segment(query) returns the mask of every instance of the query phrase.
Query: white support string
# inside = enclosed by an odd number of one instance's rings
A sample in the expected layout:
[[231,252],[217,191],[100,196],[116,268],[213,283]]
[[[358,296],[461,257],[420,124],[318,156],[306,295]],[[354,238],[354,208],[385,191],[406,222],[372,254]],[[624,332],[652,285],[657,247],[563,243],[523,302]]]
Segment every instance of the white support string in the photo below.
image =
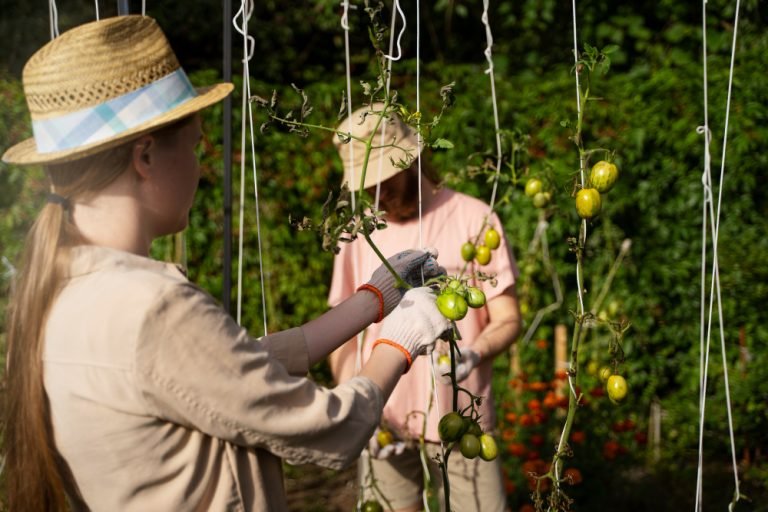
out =
[[[576,0],[572,0],[573,41],[574,45],[573,49],[575,66],[574,71],[576,87],[577,111],[577,117],[581,118],[581,106],[579,72],[579,57],[577,37],[577,27]],[[583,314],[585,310],[583,296],[583,286],[582,281],[583,277],[579,269],[579,264],[576,268],[577,293],[580,309],[579,313]],[[582,189],[585,185],[585,174],[580,155],[580,163],[579,167],[580,173],[580,178]],[[585,218],[581,222],[581,232],[585,241],[587,233],[587,222]]]
[[[250,138],[252,169],[256,216],[256,224],[262,306],[262,316],[264,335],[268,334],[266,299],[266,291],[264,281],[264,274],[258,186],[255,152],[255,135],[252,106],[248,99],[251,95],[249,63],[254,53],[255,41],[253,37],[248,34],[248,24],[254,9],[253,0],[243,0],[239,9],[233,18],[232,23],[237,32],[243,35],[243,83],[242,90],[243,100],[241,150],[241,179],[239,237],[237,314],[237,322],[241,323],[242,307],[242,284],[244,251],[243,247],[244,231],[244,206],[245,170],[246,160],[245,155],[246,135],[246,127],[245,122],[246,116],[248,121],[248,131]],[[242,16],[242,24],[238,26],[237,19]]]
[[697,132],[704,135],[704,168],[702,176],[703,193],[702,212],[702,241],[701,264],[700,315],[700,361],[699,426],[697,479],[695,502],[695,511],[702,511],[703,477],[703,425],[705,414],[706,402],[705,398],[709,348],[709,342],[706,338],[705,322],[706,296],[706,279],[708,206],[711,202],[710,165],[711,165],[710,144],[711,134],[708,122],[708,85],[707,52],[706,17],[706,0],[702,0],[702,7],[703,94],[704,104],[704,125],[697,128]]
[[58,12],[55,0],[49,0],[49,16],[50,32],[50,36],[52,40],[59,36]]
[[[423,142],[421,131],[420,86],[420,10],[420,0],[416,0],[416,112],[419,114],[417,118],[417,176],[418,198],[418,240],[419,248],[424,248],[423,231],[423,208],[422,185],[422,162],[421,155]],[[439,396],[434,359],[429,355],[431,368],[430,383],[434,393],[434,402],[438,418],[441,416]],[[425,454],[420,450],[420,458],[425,478],[429,478],[430,473]],[[429,486],[425,485],[422,495],[425,510],[429,510]],[[428,422],[432,400],[429,399],[425,412],[426,417],[425,426]],[[445,460],[445,449],[441,438],[440,444],[443,461]],[[405,18],[401,10],[400,12],[403,19],[403,31],[405,28]],[[400,51],[399,44],[399,39],[402,35],[402,30],[398,39],[398,51]],[[422,267],[422,285],[424,282],[424,276]],[[399,11],[399,4],[396,0],[396,5]]]
[[142,16],[146,16],[146,0],[142,0]]
[[[702,308],[700,316],[702,321],[700,347],[704,349],[699,362],[704,365],[700,370],[700,393],[699,446],[695,508],[697,512],[702,510],[703,494],[703,435],[706,406],[706,396],[713,309],[715,301],[717,303],[720,341],[724,378],[724,383],[735,488],[734,499],[729,506],[730,511],[740,497],[739,481],[728,374],[720,283],[718,253],[719,226],[722,200],[729,120],[740,4],[739,0],[736,3],[726,104],[726,113],[723,134],[723,142],[717,206],[715,211],[713,203],[709,145],[711,134],[708,123],[708,101],[706,53],[706,0],[703,1],[703,22],[702,36],[703,40],[704,98],[705,125],[696,129],[698,133],[703,133],[705,137],[705,166],[702,180],[704,191],[702,266]],[[704,311],[704,298],[706,259],[707,214],[710,219],[709,227],[712,232],[712,273],[706,334],[703,327]]]
[[[399,4],[399,0],[395,0],[393,8],[393,17],[394,15],[394,9],[398,12],[403,22],[403,25],[398,35],[397,40],[398,53],[397,57],[391,56],[392,50],[389,55],[384,55],[384,58],[391,60],[399,60],[402,58],[401,39],[405,31],[406,27],[406,18]],[[393,28],[394,26],[394,20],[393,22]]]
[[95,17],[98,22],[100,19],[99,5],[99,1],[97,0],[94,1],[95,5]]
[[[576,0],[572,0],[573,49],[574,59],[574,70],[576,90],[577,108],[577,118],[581,119],[581,93],[579,77],[579,58],[577,28],[577,23]],[[584,315],[585,310],[583,294],[583,277],[580,269],[581,265],[577,261],[576,270],[577,294],[579,305],[579,315]],[[583,189],[585,184],[585,175],[583,161],[580,153],[579,160],[580,181]],[[568,372],[568,382],[571,394],[578,400],[579,397],[576,392],[571,372]],[[586,219],[582,219],[580,229],[580,236],[582,240],[586,240],[587,234],[587,223]],[[555,482],[561,478],[559,472],[561,464],[555,464]],[[558,446],[562,445],[567,428],[563,428]],[[573,362],[569,361],[569,369]]]
[[[387,123],[381,122],[378,165],[374,204],[375,210],[378,210],[380,197],[381,179],[383,168],[385,139]],[[396,11],[393,10],[391,19],[390,30],[389,54],[393,53],[394,43],[394,35],[396,23]],[[386,95],[389,96],[391,80],[392,59],[386,59],[387,66],[385,84]]]
[[[350,6],[348,0],[344,0],[343,5],[344,8],[341,20],[341,25],[344,31],[345,53],[346,83],[347,106],[348,122],[348,130],[351,134],[353,130],[352,110],[351,82],[350,48],[349,39],[349,33],[348,14]],[[350,171],[350,188],[353,188],[356,183],[356,178],[354,164],[354,146],[351,142],[347,144],[349,157],[348,164]],[[351,205],[353,212],[356,208],[356,193],[351,193]]]
[[489,211],[489,216],[493,212],[502,162],[502,156],[501,137],[495,83],[494,69],[492,49],[493,45],[493,38],[488,15],[489,4],[489,0],[483,0],[483,12],[481,20],[485,26],[487,46],[484,52],[484,54],[488,62],[488,67],[485,72],[489,77],[491,88],[491,94],[493,110],[497,154],[496,173],[494,179]]
[[[578,67],[579,55],[578,49],[577,34],[576,0],[572,0],[572,12],[574,53],[575,73],[577,108],[577,115],[581,117],[581,101],[580,94],[579,71]],[[581,173],[581,185],[584,186],[585,180],[583,169],[580,169]]]
[[[417,158],[418,180],[418,210],[419,248],[424,248],[423,233],[423,209],[422,186],[422,163],[421,154],[423,143],[421,131],[420,87],[420,0],[416,0],[416,110],[418,114],[417,121]],[[423,268],[422,270],[422,283],[423,281]]]

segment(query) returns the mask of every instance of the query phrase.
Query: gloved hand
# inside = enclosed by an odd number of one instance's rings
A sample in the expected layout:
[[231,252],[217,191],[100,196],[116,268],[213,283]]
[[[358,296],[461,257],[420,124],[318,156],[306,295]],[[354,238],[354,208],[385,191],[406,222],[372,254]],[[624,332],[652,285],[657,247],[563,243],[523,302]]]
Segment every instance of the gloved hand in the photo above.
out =
[[398,455],[402,454],[406,447],[406,444],[402,441],[395,438],[391,432],[381,429],[377,427],[373,435],[369,441],[368,448],[370,454],[373,458],[380,459],[385,459],[392,455]]
[[[480,355],[469,348],[463,348],[456,364],[455,375],[457,383],[462,381],[467,378],[470,373],[477,365],[480,361]],[[450,372],[451,368],[449,359],[433,352],[432,355],[436,370],[437,377],[440,382],[444,384],[450,384]]]
[[[396,254],[387,260],[399,276],[412,287],[422,286],[422,268],[424,280],[437,276],[446,271],[437,264],[436,258],[438,254],[436,249],[427,249],[425,250],[407,250]],[[383,263],[372,275],[369,281],[358,289],[374,288],[382,303],[382,318],[391,312],[402,298],[407,289],[395,287],[396,283],[395,278]]]
[[378,339],[373,345],[383,342],[395,346],[404,352],[408,361],[408,369],[414,357],[431,351],[437,338],[450,327],[450,322],[440,313],[435,304],[436,296],[429,286],[409,289],[392,313],[384,320]]

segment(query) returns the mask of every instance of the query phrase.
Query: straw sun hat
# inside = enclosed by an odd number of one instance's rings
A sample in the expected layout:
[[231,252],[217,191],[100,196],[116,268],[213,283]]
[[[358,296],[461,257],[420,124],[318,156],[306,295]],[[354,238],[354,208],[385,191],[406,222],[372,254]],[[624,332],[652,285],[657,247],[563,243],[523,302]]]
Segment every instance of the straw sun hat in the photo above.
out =
[[47,164],[75,160],[115,146],[183,118],[217,102],[231,92],[233,85],[226,82],[196,90],[188,80],[166,38],[154,19],[144,16],[120,16],[86,24],[65,32],[36,52],[28,61],[23,72],[23,85],[32,121],[34,137],[17,144],[6,151],[2,158],[6,162],[17,164]]
[[[382,120],[377,132],[372,141],[373,148],[370,154],[363,188],[368,188],[386,180],[405,169],[397,164],[403,161],[409,163],[418,155],[418,142],[417,133],[393,113]],[[359,191],[361,174],[365,155],[365,143],[353,139],[345,144],[337,134],[334,141],[344,165],[344,180],[352,191]],[[384,105],[380,103],[375,103],[371,106],[366,106],[355,111],[337,127],[337,131],[350,134],[362,138],[369,138],[375,128]]]

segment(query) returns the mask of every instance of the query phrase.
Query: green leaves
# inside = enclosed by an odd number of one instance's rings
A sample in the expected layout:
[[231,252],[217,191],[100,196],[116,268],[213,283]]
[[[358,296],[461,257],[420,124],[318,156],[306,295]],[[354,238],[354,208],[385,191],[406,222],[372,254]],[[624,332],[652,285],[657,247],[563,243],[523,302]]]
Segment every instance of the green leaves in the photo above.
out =
[[450,141],[446,139],[441,138],[437,138],[429,145],[434,149],[454,149],[454,144]]

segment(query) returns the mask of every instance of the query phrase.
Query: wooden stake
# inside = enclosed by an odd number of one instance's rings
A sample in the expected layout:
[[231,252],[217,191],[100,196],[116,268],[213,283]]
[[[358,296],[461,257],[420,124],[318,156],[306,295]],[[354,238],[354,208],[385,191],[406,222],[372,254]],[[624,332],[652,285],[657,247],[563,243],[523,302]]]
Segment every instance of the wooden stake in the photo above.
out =
[[[569,367],[567,344],[568,330],[566,324],[558,324],[555,326],[554,339],[554,362],[555,376],[559,370],[568,371]],[[555,390],[556,396],[561,397],[564,395],[563,391],[565,388],[567,381],[565,380],[557,380],[557,382]]]

